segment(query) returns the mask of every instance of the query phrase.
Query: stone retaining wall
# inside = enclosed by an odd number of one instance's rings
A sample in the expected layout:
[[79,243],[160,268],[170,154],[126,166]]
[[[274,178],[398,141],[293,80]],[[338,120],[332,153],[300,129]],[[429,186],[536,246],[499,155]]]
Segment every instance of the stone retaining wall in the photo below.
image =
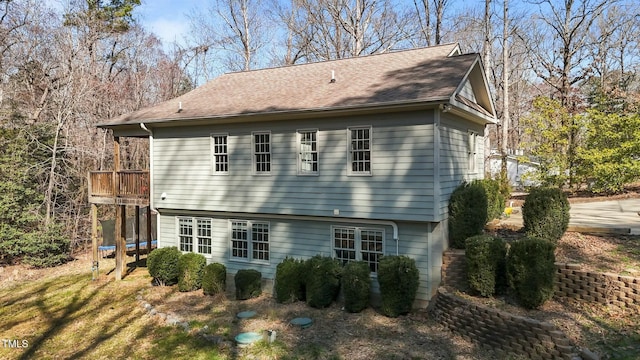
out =
[[[604,304],[609,304],[624,308],[640,310],[640,278],[621,276],[615,274],[591,272],[582,270],[579,264],[565,264],[557,263],[556,289],[554,296],[559,298],[566,297]],[[466,278],[466,263],[464,250],[448,250],[443,257],[443,284],[464,291],[469,288]]]
[[558,330],[553,324],[510,314],[499,310],[473,304],[440,288],[433,302],[432,312],[436,320],[451,331],[456,333],[468,340],[489,347],[504,358],[511,354],[522,354],[531,359],[573,359],[577,357],[571,342],[562,331]]
[[591,272],[580,270],[580,264],[556,264],[558,269],[555,294],[554,297],[563,297],[579,299],[591,302],[614,305],[619,307],[640,310],[640,278],[636,278],[624,276],[620,276],[616,274]]

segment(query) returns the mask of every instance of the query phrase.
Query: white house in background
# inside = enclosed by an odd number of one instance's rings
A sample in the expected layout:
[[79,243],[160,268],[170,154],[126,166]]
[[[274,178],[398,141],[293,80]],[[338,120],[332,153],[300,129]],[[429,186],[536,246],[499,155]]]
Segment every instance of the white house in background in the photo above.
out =
[[[522,152],[514,155],[507,155],[507,173],[510,185],[515,188],[520,189],[530,186],[536,185],[536,181],[527,178],[527,174],[535,173],[539,168],[539,164],[535,162],[523,161],[519,160],[519,156],[523,156]],[[490,161],[490,172],[492,177],[495,178],[500,174],[502,167],[502,156],[497,152],[492,152],[486,161]]]
[[483,177],[483,136],[485,124],[495,122],[495,112],[479,54],[461,54],[457,43],[333,61],[226,74],[178,98],[113,119],[99,126],[113,131],[114,136],[150,137],[150,203],[158,212],[158,247],[177,246],[181,251],[201,253],[211,262],[224,263],[231,275],[240,269],[257,269],[268,281],[274,278],[276,266],[287,256],[304,259],[320,254],[345,261],[364,260],[370,265],[375,293],[377,286],[376,273],[381,255],[402,254],[414,258],[421,273],[417,306],[425,306],[441,282],[442,252],[447,249],[447,210],[450,193],[463,181]]

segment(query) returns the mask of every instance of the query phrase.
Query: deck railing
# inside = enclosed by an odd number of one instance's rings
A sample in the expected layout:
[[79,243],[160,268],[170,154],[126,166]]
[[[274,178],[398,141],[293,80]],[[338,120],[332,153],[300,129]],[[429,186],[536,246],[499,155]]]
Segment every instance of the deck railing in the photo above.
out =
[[110,198],[117,203],[117,199],[148,199],[150,186],[149,175],[149,171],[131,170],[125,170],[121,171],[94,171],[89,173],[89,202],[102,202]]

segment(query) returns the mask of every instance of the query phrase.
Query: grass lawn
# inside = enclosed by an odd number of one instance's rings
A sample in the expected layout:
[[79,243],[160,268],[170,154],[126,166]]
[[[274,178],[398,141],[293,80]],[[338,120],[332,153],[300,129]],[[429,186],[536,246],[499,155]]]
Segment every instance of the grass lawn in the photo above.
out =
[[136,299],[139,290],[149,287],[150,280],[145,269],[139,269],[120,282],[108,281],[106,274],[97,281],[91,281],[90,263],[85,262],[86,267],[64,266],[72,270],[47,276],[47,270],[35,271],[41,278],[13,282],[0,288],[0,340],[19,340],[18,345],[26,345],[21,340],[27,340],[28,346],[19,348],[11,347],[11,343],[0,343],[0,359],[158,359],[165,358],[216,359],[217,348],[209,346],[197,338],[186,336],[179,328],[162,326],[153,318],[147,315]]

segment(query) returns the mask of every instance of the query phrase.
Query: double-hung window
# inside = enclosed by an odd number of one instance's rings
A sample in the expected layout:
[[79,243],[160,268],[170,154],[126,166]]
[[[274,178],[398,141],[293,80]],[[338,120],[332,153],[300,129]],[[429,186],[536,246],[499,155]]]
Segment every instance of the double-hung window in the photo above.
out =
[[364,261],[368,263],[372,273],[377,273],[380,259],[384,252],[384,242],[385,234],[384,229],[374,228],[366,228],[339,226],[332,226],[332,238],[333,256],[344,264],[351,261]]
[[212,166],[213,174],[220,175],[224,175],[228,174],[229,170],[228,140],[228,134],[212,134],[211,137]]
[[298,142],[298,175],[317,175],[319,170],[318,147],[318,130],[300,130],[297,132]]
[[202,218],[180,217],[178,219],[178,227],[179,249],[185,252],[194,252],[194,247],[197,253],[208,255],[212,253],[212,226],[211,219]]
[[269,262],[269,248],[270,226],[269,222],[242,220],[230,220],[230,235],[231,259],[248,261]]
[[255,174],[270,174],[271,170],[271,132],[252,132],[253,152],[253,165]]
[[348,158],[349,164],[348,173],[351,175],[371,175],[371,159],[372,129],[369,125],[368,127],[354,127],[348,128]]

